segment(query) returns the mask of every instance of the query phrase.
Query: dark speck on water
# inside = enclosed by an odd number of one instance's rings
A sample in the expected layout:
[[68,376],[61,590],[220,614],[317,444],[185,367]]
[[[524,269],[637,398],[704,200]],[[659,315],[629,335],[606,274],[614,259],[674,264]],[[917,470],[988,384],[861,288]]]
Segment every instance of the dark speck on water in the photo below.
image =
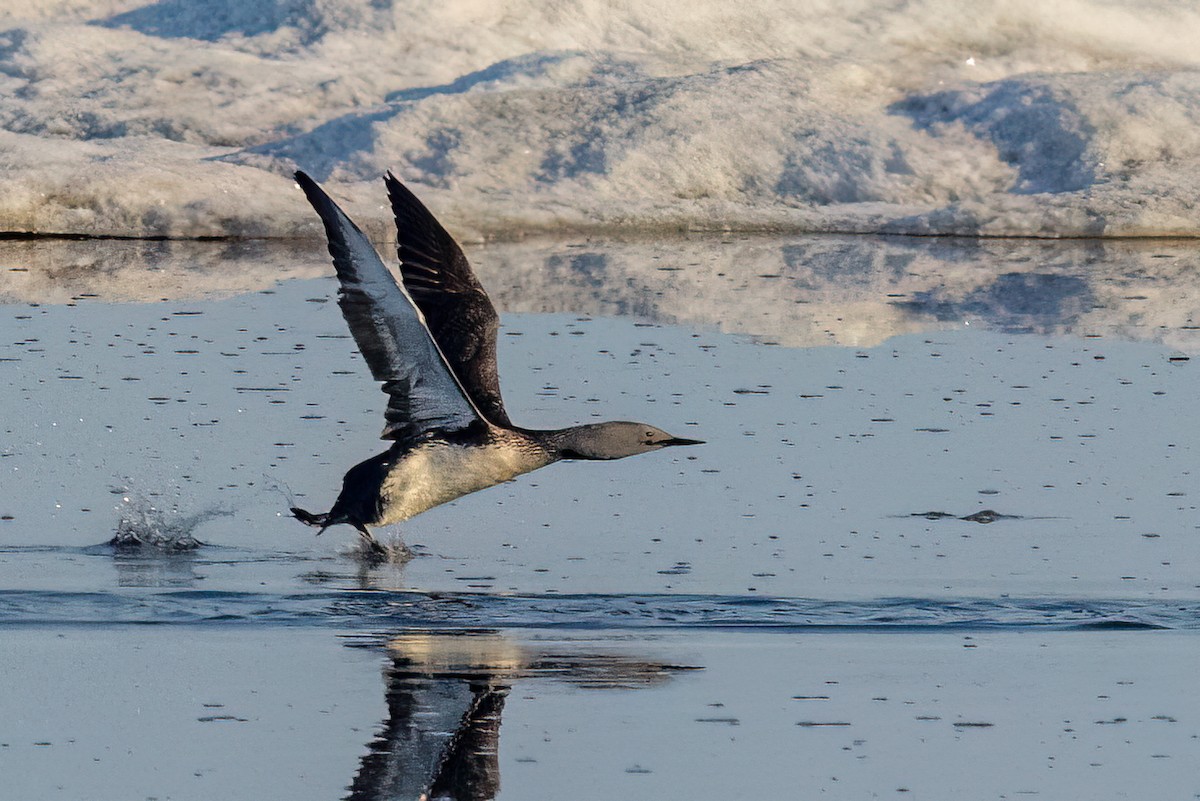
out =
[[204,716],[197,718],[197,722],[216,722],[221,721],[244,722],[248,722],[248,719],[239,717],[232,715],[214,715],[212,716]]
[[937,520],[952,519],[983,524],[988,524],[1000,520],[1016,520],[1023,519],[1022,516],[1003,514],[991,509],[984,509],[964,516],[942,511],[933,511],[910,513],[910,517],[921,517],[931,520]]

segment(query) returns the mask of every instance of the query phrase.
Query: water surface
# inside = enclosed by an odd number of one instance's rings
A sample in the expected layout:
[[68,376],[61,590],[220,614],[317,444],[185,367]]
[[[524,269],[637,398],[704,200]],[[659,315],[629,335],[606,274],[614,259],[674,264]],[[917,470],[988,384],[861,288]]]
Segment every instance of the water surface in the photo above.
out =
[[[0,726],[0,771],[23,766],[22,798],[75,798],[88,785],[111,797],[243,795],[258,785],[248,753],[268,748],[297,787],[288,797],[404,798],[432,788],[451,797],[791,796],[797,786],[844,798],[919,791],[934,799],[1090,788],[1090,797],[1120,797],[1138,787],[1194,793],[1189,766],[1200,723],[1187,682],[1199,605],[1194,472],[1200,434],[1189,422],[1197,389],[1197,260],[1192,244],[731,237],[723,240],[523,242],[469,252],[502,312],[501,371],[508,409],[518,424],[549,427],[602,419],[641,419],[709,444],[612,463],[563,463],[418,516],[397,533],[421,554],[405,566],[366,567],[352,558],[353,530],[333,528],[320,538],[285,514],[292,502],[322,510],[335,498],[344,469],[379,450],[383,400],[344,329],[322,249],[222,243],[6,242],[0,254],[0,429],[0,624],[10,640],[0,670],[29,692]],[[196,550],[118,549],[105,543],[128,529],[199,540]],[[121,721],[143,707],[155,726],[144,738]],[[120,754],[141,755],[157,769],[133,774]],[[985,765],[968,776],[944,770],[954,764]],[[298,698],[330,698],[329,705],[296,708]]]

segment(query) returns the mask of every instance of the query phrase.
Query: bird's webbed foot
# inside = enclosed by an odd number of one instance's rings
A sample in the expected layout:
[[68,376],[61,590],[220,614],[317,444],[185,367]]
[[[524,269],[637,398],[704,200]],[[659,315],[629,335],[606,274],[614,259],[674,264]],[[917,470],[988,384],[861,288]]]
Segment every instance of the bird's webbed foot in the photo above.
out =
[[365,527],[355,525],[360,535],[360,552],[364,560],[372,564],[380,564],[386,562],[401,564],[407,563],[414,557],[414,553],[403,541],[398,535],[385,543],[381,543],[373,537]]
[[389,561],[391,557],[387,548],[376,540],[364,525],[355,523],[354,526],[360,535],[360,546],[359,553],[363,560],[371,564],[378,564]]

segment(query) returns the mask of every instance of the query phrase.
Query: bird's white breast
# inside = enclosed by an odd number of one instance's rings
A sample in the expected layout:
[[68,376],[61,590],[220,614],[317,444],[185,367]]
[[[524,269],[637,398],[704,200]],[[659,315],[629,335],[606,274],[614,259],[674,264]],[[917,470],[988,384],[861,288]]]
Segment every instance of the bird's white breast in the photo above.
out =
[[436,506],[470,493],[504,482],[547,464],[550,459],[535,451],[496,445],[472,446],[467,447],[443,442],[431,442],[420,446],[405,455],[390,468],[381,488],[381,516],[377,526],[397,523]]

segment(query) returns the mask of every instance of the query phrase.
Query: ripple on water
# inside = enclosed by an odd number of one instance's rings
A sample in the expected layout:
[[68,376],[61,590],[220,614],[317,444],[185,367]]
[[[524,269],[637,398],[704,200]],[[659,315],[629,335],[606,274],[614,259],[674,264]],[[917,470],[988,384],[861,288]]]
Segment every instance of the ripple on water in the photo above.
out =
[[326,625],[361,631],[413,628],[465,629],[482,628],[630,629],[768,629],[781,631],[1035,629],[1194,629],[1200,626],[1200,602],[1047,599],[1031,598],[979,599],[892,598],[854,601],[695,595],[511,595],[323,589],[291,594],[192,590],[138,590],[123,592],[56,592],[32,590],[0,591],[0,624],[185,624],[230,623],[264,625]]

